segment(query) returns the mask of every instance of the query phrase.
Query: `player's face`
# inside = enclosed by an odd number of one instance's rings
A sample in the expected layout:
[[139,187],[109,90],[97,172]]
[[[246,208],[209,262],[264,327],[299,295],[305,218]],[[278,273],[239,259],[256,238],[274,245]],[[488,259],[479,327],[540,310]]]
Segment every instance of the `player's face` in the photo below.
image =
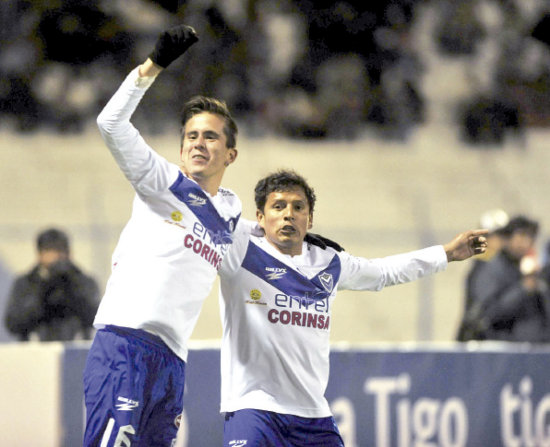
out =
[[257,217],[259,224],[263,229],[266,237],[269,242],[283,253],[290,255],[299,255],[302,251],[302,243],[307,232],[312,227],[312,218],[307,198],[302,188],[298,187],[289,191],[271,192],[268,196],[263,211],[257,210]]
[[223,130],[225,122],[220,116],[206,112],[195,115],[186,123],[181,151],[182,170],[196,181],[200,186],[211,194],[215,194],[221,182],[226,167],[234,161],[237,155],[237,151],[226,147],[227,140]]

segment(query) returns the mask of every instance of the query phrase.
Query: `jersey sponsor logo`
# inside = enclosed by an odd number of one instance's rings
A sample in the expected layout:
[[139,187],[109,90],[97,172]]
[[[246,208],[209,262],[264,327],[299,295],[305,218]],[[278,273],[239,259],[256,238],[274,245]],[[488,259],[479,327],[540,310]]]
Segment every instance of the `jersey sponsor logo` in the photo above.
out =
[[333,275],[327,272],[325,272],[318,276],[318,277],[322,285],[328,293],[332,292],[333,288]]
[[286,268],[270,267],[265,267],[266,272],[267,271],[271,273],[266,274],[266,278],[271,281],[281,279],[287,272]]
[[279,323],[285,325],[289,325],[328,330],[330,322],[330,316],[328,315],[318,314],[306,312],[292,311],[284,310],[270,309],[267,316],[269,322],[273,324]]
[[173,221],[177,222],[181,222],[183,218],[183,215],[181,211],[177,210],[176,210],[171,213],[171,217]]
[[186,203],[191,206],[195,206],[199,207],[203,206],[207,203],[207,199],[199,196],[193,193],[189,193],[188,195],[189,201]]
[[117,410],[122,411],[131,411],[138,407],[139,406],[139,402],[134,400],[119,396],[118,395],[117,400],[117,401],[122,402],[117,404],[116,405]]
[[187,248],[192,249],[194,253],[195,253],[201,257],[214,267],[214,268],[219,269],[221,262],[223,258],[214,248],[201,239],[195,238],[191,234],[187,234],[184,239],[183,245]]
[[261,301],[262,295],[262,293],[257,289],[252,289],[249,293],[251,300],[245,300],[245,303],[248,304],[263,305],[267,305],[266,301]]
[[228,445],[231,447],[242,447],[246,445],[247,445],[247,440],[231,440],[233,441],[229,441]]
[[273,303],[275,307],[270,309],[267,314],[268,321],[273,324],[278,324],[298,326],[316,329],[321,329],[328,330],[330,324],[329,305],[329,298],[318,299],[309,297],[292,296],[280,293],[275,295]]
[[[217,231],[207,230],[207,232],[211,240],[215,245],[219,245],[230,244],[232,243],[233,238],[231,233],[226,231]],[[228,224],[232,227],[233,223]]]

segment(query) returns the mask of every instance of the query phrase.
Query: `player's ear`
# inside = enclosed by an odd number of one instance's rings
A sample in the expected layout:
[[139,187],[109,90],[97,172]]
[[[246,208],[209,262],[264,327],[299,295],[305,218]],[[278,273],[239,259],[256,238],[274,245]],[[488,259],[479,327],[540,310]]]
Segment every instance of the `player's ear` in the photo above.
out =
[[256,215],[259,226],[265,231],[265,216],[263,212],[261,210],[257,209],[256,211]]
[[313,222],[313,214],[311,213],[309,213],[308,221],[308,225],[307,228],[310,229],[312,228]]
[[224,161],[224,166],[227,167],[234,162],[237,157],[238,153],[236,149],[234,148],[230,148],[227,153],[225,163]]

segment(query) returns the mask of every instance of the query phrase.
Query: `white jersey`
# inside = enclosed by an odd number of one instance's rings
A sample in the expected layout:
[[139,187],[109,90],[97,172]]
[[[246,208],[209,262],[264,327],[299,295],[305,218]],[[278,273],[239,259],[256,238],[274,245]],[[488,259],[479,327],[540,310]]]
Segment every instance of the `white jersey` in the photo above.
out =
[[220,297],[223,332],[221,355],[221,412],[229,412],[244,409],[257,409],[314,418],[326,417],[332,415],[328,403],[324,396],[329,376],[329,337],[332,305],[337,289],[368,290],[379,290],[386,286],[407,282],[446,269],[447,259],[442,245],[399,255],[370,260],[352,256],[344,252],[339,253],[329,248],[325,250],[304,243],[301,255],[292,257],[281,253],[264,238],[255,236],[238,226],[233,244],[220,269]]
[[231,190],[220,188],[215,196],[208,195],[197,183],[183,175],[178,166],[169,162],[152,150],[129,120],[152,80],[139,86],[145,78],[139,78],[136,68],[128,76],[98,117],[100,132],[118,164],[136,191],[131,217],[122,232],[112,258],[112,272],[94,322],[95,327],[100,328],[108,324],[146,330],[159,336],[183,360],[187,359],[187,343],[198,318],[204,300],[210,292],[220,264],[232,240],[232,236],[241,212],[241,202]]

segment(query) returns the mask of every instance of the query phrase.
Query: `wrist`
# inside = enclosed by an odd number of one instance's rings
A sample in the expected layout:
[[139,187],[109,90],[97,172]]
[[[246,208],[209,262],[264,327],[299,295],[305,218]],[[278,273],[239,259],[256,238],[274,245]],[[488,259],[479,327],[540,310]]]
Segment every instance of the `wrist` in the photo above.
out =
[[156,77],[163,69],[163,68],[156,64],[149,58],[148,58],[144,63],[139,66],[139,68],[138,72],[139,76],[145,78]]
[[453,250],[448,247],[448,243],[447,245],[444,245],[443,248],[445,252],[447,260],[447,262],[451,262],[454,261],[453,252]]

